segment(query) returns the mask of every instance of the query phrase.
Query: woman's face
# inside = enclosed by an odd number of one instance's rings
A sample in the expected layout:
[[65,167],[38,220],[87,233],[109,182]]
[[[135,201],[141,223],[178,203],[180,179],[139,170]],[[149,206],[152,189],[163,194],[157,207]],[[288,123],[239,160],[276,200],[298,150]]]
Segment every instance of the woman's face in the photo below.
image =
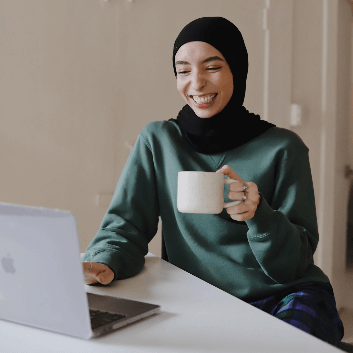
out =
[[186,102],[193,110],[198,117],[203,118],[209,118],[222,111],[229,101],[233,92],[233,76],[228,64],[225,59],[219,51],[208,43],[197,41],[186,43],[180,47],[175,56],[175,64],[177,75],[177,88],[183,98]]

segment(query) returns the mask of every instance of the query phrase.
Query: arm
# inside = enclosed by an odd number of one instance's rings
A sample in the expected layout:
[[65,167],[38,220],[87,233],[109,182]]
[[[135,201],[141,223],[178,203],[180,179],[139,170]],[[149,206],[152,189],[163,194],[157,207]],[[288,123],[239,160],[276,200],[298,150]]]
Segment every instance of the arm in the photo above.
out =
[[258,262],[265,273],[277,283],[284,283],[292,281],[302,276],[309,264],[313,263],[313,255],[316,249],[319,238],[317,226],[316,212],[314,194],[307,147],[302,143],[289,147],[283,159],[279,163],[271,206],[267,202],[262,196],[254,217],[246,221],[249,229],[247,235],[250,246]]
[[141,271],[144,265],[144,257],[148,251],[148,243],[153,238],[157,231],[159,212],[159,207],[152,153],[143,136],[140,134],[131,152],[120,177],[110,205],[103,219],[100,229],[88,247],[81,261],[92,261],[105,264],[113,270],[115,279],[122,279],[134,276]]

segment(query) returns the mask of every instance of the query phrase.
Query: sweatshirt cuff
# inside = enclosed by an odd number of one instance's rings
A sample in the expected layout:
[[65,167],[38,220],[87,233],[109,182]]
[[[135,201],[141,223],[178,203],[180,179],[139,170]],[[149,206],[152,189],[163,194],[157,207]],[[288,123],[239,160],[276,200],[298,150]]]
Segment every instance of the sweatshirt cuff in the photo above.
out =
[[83,257],[82,256],[82,261],[85,262],[91,261],[104,264],[108,266],[114,273],[114,279],[118,279],[119,273],[119,269],[120,267],[117,260],[117,256],[116,252],[109,251],[105,250],[99,250],[93,253],[85,253]]
[[260,202],[253,218],[245,221],[249,229],[248,236],[257,238],[260,235],[264,236],[268,234],[275,228],[276,224],[276,213],[267,202],[261,193],[259,193],[261,197]]

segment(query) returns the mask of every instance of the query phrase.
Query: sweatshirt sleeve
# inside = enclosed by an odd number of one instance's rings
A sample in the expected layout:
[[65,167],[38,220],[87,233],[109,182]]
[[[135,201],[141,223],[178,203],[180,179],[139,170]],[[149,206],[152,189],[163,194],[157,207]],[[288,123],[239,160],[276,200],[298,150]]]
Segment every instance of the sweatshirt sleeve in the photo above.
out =
[[122,279],[134,276],[142,270],[145,262],[144,256],[148,253],[148,244],[157,232],[159,212],[159,206],[152,152],[145,138],[140,133],[125,165],[116,187],[111,203],[102,221],[100,229],[87,248],[81,261],[92,261],[106,264],[112,269],[115,275],[114,279]]
[[299,139],[286,149],[283,157],[278,164],[277,169],[274,193],[270,206],[261,193],[261,200],[254,217],[246,222],[249,229],[247,235],[249,243],[254,255],[264,272],[273,280],[278,283],[287,283],[302,277],[309,264],[313,263],[313,256],[319,240],[314,193],[308,153],[308,147]]

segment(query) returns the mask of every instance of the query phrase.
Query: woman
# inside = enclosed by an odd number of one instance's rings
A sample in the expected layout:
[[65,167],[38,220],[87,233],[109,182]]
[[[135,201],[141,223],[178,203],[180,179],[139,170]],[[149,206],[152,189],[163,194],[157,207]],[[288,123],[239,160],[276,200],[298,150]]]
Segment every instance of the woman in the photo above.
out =
[[[108,284],[113,280],[134,276],[142,269],[149,242],[156,233],[159,215],[162,220],[166,252],[171,263],[266,312],[336,346],[343,336],[343,325],[338,315],[333,291],[328,278],[313,262],[313,254],[319,241],[314,195],[307,147],[295,133],[261,120],[259,116],[248,112],[243,106],[248,68],[248,54],[241,34],[235,25],[222,17],[206,17],[190,22],[180,33],[174,44],[173,63],[178,89],[186,103],[176,119],[148,123],[140,133],[119,180],[110,206],[102,222],[101,228],[83,256],[86,284],[97,283]],[[240,181],[229,186],[228,199],[244,201],[238,205],[230,207],[218,215],[181,213],[177,211],[177,175],[181,170],[218,172]]]

